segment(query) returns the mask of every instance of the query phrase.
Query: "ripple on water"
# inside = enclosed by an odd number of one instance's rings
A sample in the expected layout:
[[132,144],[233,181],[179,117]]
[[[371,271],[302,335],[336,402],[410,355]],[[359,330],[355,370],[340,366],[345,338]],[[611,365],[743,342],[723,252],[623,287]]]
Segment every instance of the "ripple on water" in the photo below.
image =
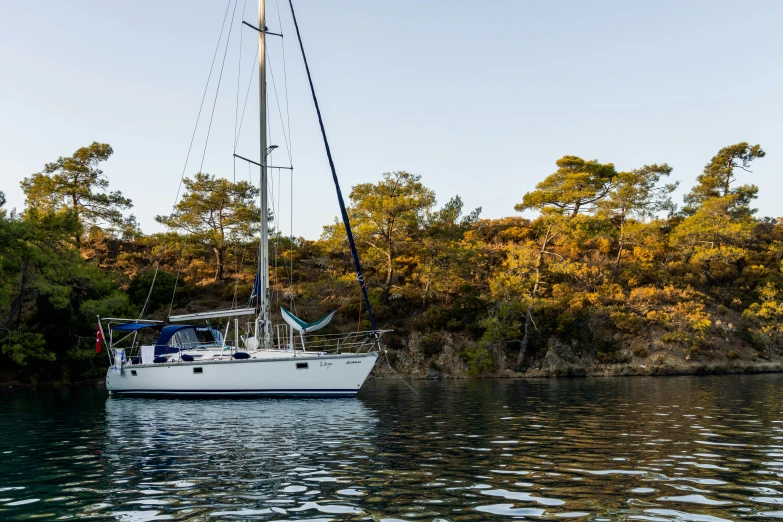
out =
[[511,516],[527,516],[540,517],[544,515],[545,511],[546,510],[533,508],[517,508],[512,504],[495,504],[491,505],[475,507],[476,511],[498,515]]
[[498,490],[482,490],[480,494],[505,498],[511,500],[526,501],[548,506],[559,506],[565,504],[562,500],[532,496],[532,494],[524,492],[514,492],[503,489]]
[[108,518],[128,521],[177,519],[290,520],[481,520],[514,518],[699,521],[782,518],[783,491],[783,414],[773,407],[783,402],[783,375],[655,379],[593,379],[566,381],[415,382],[419,396],[394,381],[370,383],[357,400],[160,400],[107,398],[102,390],[4,393],[0,406],[0,520],[22,520],[49,513],[54,518]]

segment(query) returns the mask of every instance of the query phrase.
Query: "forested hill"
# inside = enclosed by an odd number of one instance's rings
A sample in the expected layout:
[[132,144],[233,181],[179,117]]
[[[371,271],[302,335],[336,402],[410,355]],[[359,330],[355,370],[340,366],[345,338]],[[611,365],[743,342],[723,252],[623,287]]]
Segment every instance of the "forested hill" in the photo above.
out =
[[[564,155],[531,193],[521,194],[515,211],[536,210],[538,218],[481,219],[480,208],[467,212],[458,196],[441,205],[419,175],[398,171],[352,188],[349,213],[379,326],[395,330],[388,338],[388,360],[401,374],[486,375],[525,372],[529,375],[773,370],[779,367],[783,325],[783,226],[777,219],[757,217],[753,204],[758,188],[750,183],[752,166],[766,155],[759,145],[741,143],[720,149],[696,179],[681,205],[670,198],[676,187],[667,181],[672,169],[664,162],[621,173],[611,164]],[[96,316],[164,318],[171,312],[193,312],[247,302],[257,263],[258,189],[244,182],[234,183],[215,175],[200,172],[185,180],[185,194],[172,214],[156,217],[170,232],[145,236],[129,214],[133,202],[111,187],[111,173],[100,170],[113,151],[108,144],[94,143],[54,162],[22,181],[27,206],[21,211],[0,210],[0,382],[69,383],[101,379],[108,362],[105,353],[95,354]],[[273,299],[308,320],[340,307],[332,328],[368,328],[367,318],[359,300],[342,223],[327,225],[319,241],[274,236]]]

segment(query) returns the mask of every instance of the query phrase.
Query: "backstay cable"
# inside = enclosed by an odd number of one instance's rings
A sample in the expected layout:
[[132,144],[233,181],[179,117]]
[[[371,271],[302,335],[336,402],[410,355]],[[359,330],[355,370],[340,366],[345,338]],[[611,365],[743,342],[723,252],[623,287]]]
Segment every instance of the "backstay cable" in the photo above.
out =
[[357,281],[361,288],[371,325],[373,330],[377,330],[376,324],[372,312],[371,305],[364,281],[363,273],[356,248],[348,214],[345,205],[337,176],[322,117],[305,52],[293,5],[293,0],[289,0],[290,7],[307,75],[310,88],[317,114],[323,140],[338,198],[338,200],[348,239],[354,263],[356,272]]

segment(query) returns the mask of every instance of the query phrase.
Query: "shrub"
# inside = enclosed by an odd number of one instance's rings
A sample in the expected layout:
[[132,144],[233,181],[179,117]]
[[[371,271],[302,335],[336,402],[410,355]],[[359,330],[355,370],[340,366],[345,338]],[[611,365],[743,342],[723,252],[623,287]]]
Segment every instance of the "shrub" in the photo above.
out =
[[490,373],[495,369],[493,359],[489,351],[484,343],[474,344],[470,343],[461,351],[461,355],[468,367],[468,374],[474,376]]
[[731,350],[727,352],[727,358],[731,360],[735,360],[740,358],[740,353],[735,350]]
[[630,362],[628,355],[619,351],[597,351],[596,356],[599,361],[604,364],[619,363],[626,363]]
[[399,358],[399,354],[397,352],[393,351],[389,351],[387,350],[384,354],[389,365],[393,367]]
[[406,343],[402,336],[396,332],[391,332],[383,337],[383,344],[388,348],[392,350],[401,350],[406,348]]
[[647,347],[637,347],[632,350],[632,353],[635,358],[636,357],[640,358],[644,358],[648,357],[650,353]]
[[444,340],[441,334],[434,332],[422,336],[419,340],[419,346],[421,351],[425,357],[429,357],[437,355],[441,353],[443,348]]

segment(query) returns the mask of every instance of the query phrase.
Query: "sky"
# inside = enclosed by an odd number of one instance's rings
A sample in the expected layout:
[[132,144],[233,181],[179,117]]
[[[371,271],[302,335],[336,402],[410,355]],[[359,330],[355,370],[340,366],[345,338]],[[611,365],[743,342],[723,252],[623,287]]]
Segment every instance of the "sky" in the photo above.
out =
[[[673,167],[672,179],[681,181],[678,201],[719,148],[743,141],[761,144],[768,154],[738,179],[759,185],[759,216],[783,216],[778,200],[783,184],[783,70],[781,66],[783,2],[706,0],[638,2],[617,1],[435,0],[294,0],[298,19],[344,195],[357,183],[378,181],[384,172],[404,170],[418,174],[442,204],[455,195],[462,196],[466,211],[482,206],[482,217],[493,218],[515,215],[514,205],[555,168],[555,160],[567,154],[614,164],[621,171],[664,161]],[[235,149],[238,154],[258,160],[258,84],[249,84],[257,41],[256,34],[238,21],[258,22],[256,1],[234,0],[135,0],[131,2],[32,0],[0,3],[0,188],[8,198],[7,208],[24,208],[24,196],[18,183],[50,162],[94,141],[112,144],[115,154],[103,166],[112,187],[133,200],[133,212],[144,232],[162,231],[153,216],[171,212],[181,177],[201,170],[221,177],[258,180],[258,169],[233,159],[235,127],[243,109],[245,115]],[[273,174],[274,205],[283,234],[314,239],[340,213],[286,0],[267,0],[267,27],[285,37],[267,37],[275,87],[269,74],[270,144],[277,144],[271,163],[289,165],[284,129],[289,129],[293,170]],[[225,28],[189,161],[185,162],[226,7],[234,22]],[[230,25],[231,32],[223,73],[219,73]],[[215,99],[213,119],[206,148],[207,129]]]

